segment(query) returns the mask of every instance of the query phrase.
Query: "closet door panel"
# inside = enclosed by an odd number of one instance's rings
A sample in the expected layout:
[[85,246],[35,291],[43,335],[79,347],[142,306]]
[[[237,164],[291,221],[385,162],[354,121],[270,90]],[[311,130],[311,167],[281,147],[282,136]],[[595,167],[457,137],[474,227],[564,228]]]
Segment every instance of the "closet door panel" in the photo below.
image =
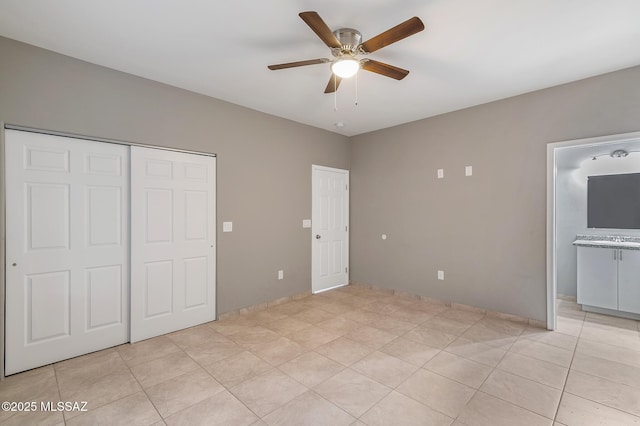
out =
[[131,338],[133,342],[214,320],[216,316],[215,297],[215,157],[139,147],[131,147],[131,221],[132,272],[131,299]]
[[128,159],[129,148],[125,146],[16,130],[6,130],[5,156],[7,213],[6,218],[6,374],[11,374],[126,342],[129,338],[128,307],[129,250],[128,243],[129,192]]

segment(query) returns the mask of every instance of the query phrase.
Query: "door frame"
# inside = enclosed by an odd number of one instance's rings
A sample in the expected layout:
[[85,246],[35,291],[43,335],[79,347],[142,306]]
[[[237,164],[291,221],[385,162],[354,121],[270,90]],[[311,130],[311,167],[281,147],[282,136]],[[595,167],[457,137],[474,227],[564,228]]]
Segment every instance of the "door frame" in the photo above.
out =
[[571,140],[561,141],[547,144],[547,218],[546,257],[547,261],[546,282],[546,303],[547,307],[546,326],[548,330],[555,330],[557,326],[556,297],[557,299],[557,246],[556,237],[557,233],[556,212],[556,194],[557,154],[559,150],[570,148],[603,145],[628,141],[636,140],[640,138],[640,131],[626,133]]
[[4,380],[5,376],[5,370],[4,366],[5,362],[5,297],[6,282],[5,277],[6,253],[6,217],[5,213],[6,209],[6,185],[5,132],[5,123],[0,121],[0,166],[2,170],[2,185],[0,185],[0,234],[2,240],[0,246],[0,278],[2,286],[0,290],[0,380]]
[[[329,167],[312,164],[311,179],[312,186],[311,197],[312,204],[311,207],[311,214],[312,220],[310,237],[311,245],[311,290],[312,294],[318,293],[341,287],[349,284],[350,280],[350,266],[349,262],[350,240],[350,231],[351,231],[349,219],[350,197],[350,174],[349,170]],[[347,182],[347,194],[345,206],[345,211],[347,231],[346,237],[345,264],[347,265],[346,280],[345,284],[340,285],[329,288],[316,291],[317,284],[314,272],[314,265],[315,249],[313,231],[314,227],[313,220],[313,213],[315,210],[315,190],[314,173],[316,170],[321,171],[325,171],[343,174],[346,176]]]
[[[106,138],[71,133],[13,124],[2,121],[0,121],[0,163],[2,183],[0,185],[0,234],[1,238],[0,251],[0,359],[0,381],[5,380],[5,329],[6,325],[5,316],[5,305],[6,301],[5,297],[6,279],[5,273],[6,257],[6,251],[5,247],[6,243],[6,201],[5,138],[5,130],[17,130],[59,136],[82,139],[91,141],[109,143],[130,146],[136,146],[209,156],[217,157],[217,153],[182,149]],[[217,266],[218,246],[218,234],[216,231],[216,256],[214,257],[216,276],[215,275],[216,289],[216,313],[218,312],[217,297],[218,270]],[[217,173],[218,167],[216,167],[215,186],[215,193],[217,194],[217,187],[218,178]],[[217,212],[217,195],[216,196],[216,218],[218,217]]]

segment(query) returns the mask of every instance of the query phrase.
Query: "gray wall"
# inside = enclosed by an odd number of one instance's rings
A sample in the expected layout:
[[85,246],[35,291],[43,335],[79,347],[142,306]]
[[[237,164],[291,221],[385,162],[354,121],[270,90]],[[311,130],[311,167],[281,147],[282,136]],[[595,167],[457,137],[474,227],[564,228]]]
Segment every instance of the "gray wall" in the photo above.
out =
[[[311,217],[311,164],[349,169],[349,139],[340,135],[261,113],[218,100],[77,60],[0,37],[0,121],[10,124],[154,145],[218,153],[218,313],[311,290],[311,260],[310,229],[302,229],[302,220]],[[234,221],[233,233],[221,233],[221,221]],[[279,268],[286,272],[283,282],[276,279]]]
[[[366,134],[352,138],[351,165],[351,280],[363,282],[523,316],[544,321],[546,316],[546,144],[550,142],[636,131],[640,128],[640,66]],[[464,168],[473,165],[473,177],[464,177]],[[445,270],[445,281],[437,281],[437,269]],[[437,168],[444,168],[445,179],[436,179]],[[383,241],[379,236],[385,232],[389,238]]]
[[[351,169],[351,279],[543,320],[545,314],[546,143],[556,141],[640,130],[640,67],[633,68],[351,138],[351,148],[346,137],[288,121],[186,91],[80,61],[0,37],[0,122],[72,133],[218,153],[218,299],[219,313],[311,289],[309,229],[301,229],[301,220],[311,216],[311,164]],[[221,221],[234,221],[234,233],[221,234]],[[465,165],[474,165],[474,177],[464,178]],[[445,180],[436,180],[436,168],[445,168]],[[275,280],[277,269],[285,269],[285,281]],[[445,281],[436,281],[436,269],[445,270]],[[385,242],[379,238],[382,232],[390,236]]]

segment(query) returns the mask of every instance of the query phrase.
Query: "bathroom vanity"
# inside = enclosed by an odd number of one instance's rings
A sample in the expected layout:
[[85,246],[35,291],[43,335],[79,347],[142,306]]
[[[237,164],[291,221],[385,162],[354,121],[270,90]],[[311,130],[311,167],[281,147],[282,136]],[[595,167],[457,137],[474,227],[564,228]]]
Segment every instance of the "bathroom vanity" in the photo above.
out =
[[640,318],[640,237],[608,236],[596,236],[578,235],[573,243],[577,248],[577,303],[582,305],[583,310],[603,313],[637,319]]

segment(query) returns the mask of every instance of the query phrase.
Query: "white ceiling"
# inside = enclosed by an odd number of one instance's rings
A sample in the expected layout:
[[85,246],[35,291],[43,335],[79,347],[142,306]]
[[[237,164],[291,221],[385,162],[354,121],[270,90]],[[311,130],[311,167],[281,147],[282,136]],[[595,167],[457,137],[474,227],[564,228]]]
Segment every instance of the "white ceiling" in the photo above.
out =
[[[640,0],[322,0],[236,0],[232,1],[194,0],[0,0],[0,34],[73,57],[207,95],[264,112],[350,136],[640,64]],[[376,52],[369,57],[412,71],[404,80],[398,81],[361,70],[357,83],[359,105],[355,106],[356,80],[343,81],[337,96],[337,112],[333,95],[323,94],[331,72],[325,64],[269,72],[266,65],[331,56],[329,50],[298,16],[298,12],[316,10],[331,29],[348,26],[362,31],[364,41],[411,17],[419,16],[426,25],[426,30]],[[333,126],[343,121],[343,128]]]

